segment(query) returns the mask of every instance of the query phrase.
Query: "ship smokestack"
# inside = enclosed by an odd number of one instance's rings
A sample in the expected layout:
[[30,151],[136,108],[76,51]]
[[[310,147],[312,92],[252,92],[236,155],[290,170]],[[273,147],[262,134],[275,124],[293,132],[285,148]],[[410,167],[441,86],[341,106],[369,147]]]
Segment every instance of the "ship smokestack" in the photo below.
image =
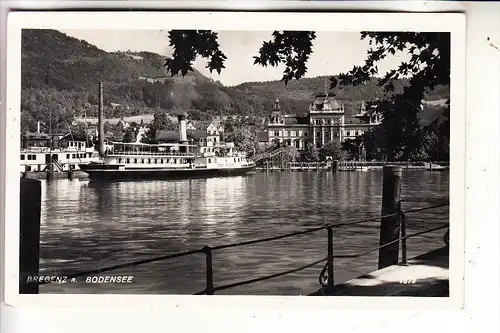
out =
[[103,94],[103,86],[102,82],[99,82],[99,100],[98,121],[98,144],[99,142],[98,150],[100,155],[103,156],[104,154],[105,149],[104,144],[104,115]]
[[187,135],[186,118],[186,114],[180,114],[176,117],[178,117],[178,121],[179,125],[178,127],[179,133],[179,142],[182,143],[187,143]]

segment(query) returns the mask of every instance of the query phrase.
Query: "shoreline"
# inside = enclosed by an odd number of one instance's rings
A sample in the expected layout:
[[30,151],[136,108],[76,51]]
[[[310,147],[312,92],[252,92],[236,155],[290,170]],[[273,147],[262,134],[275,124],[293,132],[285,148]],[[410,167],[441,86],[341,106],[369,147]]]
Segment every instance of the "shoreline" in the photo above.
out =
[[[25,173],[25,178],[40,180],[47,180],[46,172],[33,171]],[[333,172],[330,170],[322,169],[318,170],[314,169],[293,170],[283,169],[269,169],[269,172]],[[424,166],[410,166],[412,165],[402,167],[403,170],[422,170],[432,172],[443,172],[449,171],[449,167],[445,167],[444,169],[431,170],[427,170]],[[341,168],[336,171],[343,172],[356,172],[379,171],[383,169],[383,166],[369,166],[368,170],[354,169],[343,169]],[[72,176],[71,179],[78,179],[89,180],[89,175],[82,171],[78,170],[72,172]],[[67,172],[54,172],[51,180],[62,179],[70,179]],[[258,172],[266,172],[266,168],[256,168],[255,171]],[[23,174],[21,174],[20,178],[23,178]]]

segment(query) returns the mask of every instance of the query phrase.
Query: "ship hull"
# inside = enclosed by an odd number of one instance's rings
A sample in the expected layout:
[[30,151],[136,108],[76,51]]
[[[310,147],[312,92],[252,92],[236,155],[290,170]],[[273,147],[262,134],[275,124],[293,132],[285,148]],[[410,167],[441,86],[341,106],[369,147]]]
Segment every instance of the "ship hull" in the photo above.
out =
[[142,180],[158,180],[181,179],[197,178],[220,177],[242,176],[254,170],[255,166],[251,166],[234,168],[200,168],[194,169],[190,168],[174,169],[159,168],[153,169],[126,169],[120,170],[114,166],[94,164],[88,164],[79,166],[81,170],[88,174],[90,180],[109,181]]

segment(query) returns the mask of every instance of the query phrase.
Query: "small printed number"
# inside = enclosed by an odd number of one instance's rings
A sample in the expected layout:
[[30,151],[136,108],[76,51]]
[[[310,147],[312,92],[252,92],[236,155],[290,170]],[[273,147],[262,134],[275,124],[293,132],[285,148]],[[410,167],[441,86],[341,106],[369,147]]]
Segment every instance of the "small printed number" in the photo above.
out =
[[414,278],[410,279],[408,279],[400,280],[399,283],[404,284],[412,284],[416,283],[416,279]]

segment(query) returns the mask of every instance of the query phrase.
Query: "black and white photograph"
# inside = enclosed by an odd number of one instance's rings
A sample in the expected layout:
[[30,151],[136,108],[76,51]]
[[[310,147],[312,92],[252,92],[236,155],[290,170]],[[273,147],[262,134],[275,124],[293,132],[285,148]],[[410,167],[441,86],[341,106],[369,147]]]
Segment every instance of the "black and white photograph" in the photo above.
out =
[[390,296],[450,298],[450,281],[463,279],[449,267],[464,258],[451,258],[450,248],[463,232],[463,221],[452,220],[451,206],[453,171],[464,167],[451,162],[463,141],[451,139],[454,110],[463,110],[452,97],[452,90],[461,91],[463,82],[454,87],[452,58],[465,50],[453,48],[454,32],[443,23],[440,30],[393,29],[367,30],[359,19],[357,29],[323,28],[285,25],[267,29],[218,26],[185,24],[184,28],[177,22],[157,29],[131,24],[122,28],[71,27],[69,23],[49,27],[27,27],[20,30],[19,98],[18,109],[12,111],[19,123],[16,170],[11,172],[19,181],[19,294],[237,295],[262,296]]

